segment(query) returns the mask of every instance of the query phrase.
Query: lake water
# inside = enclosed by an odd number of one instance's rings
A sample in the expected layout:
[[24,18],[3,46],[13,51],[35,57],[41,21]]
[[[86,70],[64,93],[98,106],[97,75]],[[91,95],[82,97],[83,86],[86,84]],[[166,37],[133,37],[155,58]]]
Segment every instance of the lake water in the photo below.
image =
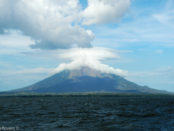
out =
[[55,95],[51,96],[0,96],[0,130],[6,129],[28,131],[60,131],[72,131],[95,131],[99,130],[100,131],[104,130],[109,131],[147,131],[174,131],[174,96],[164,95],[99,95],[59,95],[61,96]]

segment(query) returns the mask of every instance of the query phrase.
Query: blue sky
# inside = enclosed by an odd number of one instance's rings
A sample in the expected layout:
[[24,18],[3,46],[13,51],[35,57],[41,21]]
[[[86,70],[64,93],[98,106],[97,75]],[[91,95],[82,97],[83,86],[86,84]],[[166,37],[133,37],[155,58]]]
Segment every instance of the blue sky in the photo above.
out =
[[[125,78],[141,85],[147,85],[153,88],[171,91],[174,91],[174,63],[173,59],[174,53],[174,0],[130,0],[130,6],[127,0],[122,5],[125,9],[129,5],[129,8],[124,11],[124,15],[115,18],[107,17],[108,21],[94,21],[90,24],[90,19],[87,17],[79,21],[73,20],[72,22],[70,16],[67,21],[79,26],[72,29],[59,27],[63,30],[67,29],[70,32],[76,30],[75,34],[67,34],[73,38],[79,33],[83,39],[79,40],[74,39],[75,46],[86,46],[84,43],[90,42],[93,47],[101,47],[113,49],[117,51],[120,57],[119,59],[105,60],[104,63],[113,67],[129,71]],[[0,19],[0,31],[4,31],[0,35],[0,91],[8,90],[23,87],[31,84],[51,75],[50,72],[58,66],[63,60],[56,57],[55,52],[59,52],[59,48],[70,48],[67,42],[72,42],[71,37],[67,37],[60,39],[62,36],[57,40],[59,33],[52,37],[44,38],[50,34],[44,32],[40,35],[41,30],[37,28],[37,23],[34,19],[31,23],[29,23],[34,30],[30,30],[30,27],[23,26],[19,26],[19,21],[7,25],[6,25],[2,16]],[[88,6],[87,1],[81,0],[80,1],[81,10],[85,10]],[[78,6],[69,8],[74,11],[73,18],[78,19],[79,17],[75,15],[79,12]],[[51,32],[48,33],[52,34],[51,30],[47,29],[51,27],[46,28],[48,23],[45,23],[43,28]],[[38,39],[39,38],[44,41],[43,44],[39,44]],[[19,20],[24,21],[21,25],[25,25],[25,21],[20,17]],[[51,43],[55,42],[62,43],[58,45]],[[85,32],[89,29],[93,34]],[[120,16],[123,12],[119,14],[112,14]],[[38,6],[41,11],[41,8],[39,2]],[[52,48],[56,48],[58,50],[52,50]],[[32,26],[33,21],[36,25]],[[60,35],[68,33],[66,32],[64,32]],[[115,10],[119,12],[121,9]],[[0,16],[4,14],[0,12]],[[30,46],[34,44],[34,48]],[[52,21],[56,20],[58,19],[52,19]],[[57,4],[61,7],[60,3]],[[0,0],[1,3],[4,0]],[[67,38],[67,41],[63,40]]]

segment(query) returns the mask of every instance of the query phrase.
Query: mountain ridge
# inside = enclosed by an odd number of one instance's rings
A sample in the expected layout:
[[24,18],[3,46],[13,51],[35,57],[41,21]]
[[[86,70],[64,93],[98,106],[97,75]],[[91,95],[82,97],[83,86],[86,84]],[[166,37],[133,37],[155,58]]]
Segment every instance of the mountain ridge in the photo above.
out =
[[129,81],[122,77],[121,76],[109,73],[103,73],[91,68],[87,67],[80,67],[82,68],[71,70],[64,70],[58,73],[54,74],[54,75],[36,83],[30,86],[15,90],[12,92],[25,92],[46,93],[64,93],[85,92],[102,92],[121,93],[163,93],[163,91],[158,90],[150,88],[146,86],[141,86],[135,83]]

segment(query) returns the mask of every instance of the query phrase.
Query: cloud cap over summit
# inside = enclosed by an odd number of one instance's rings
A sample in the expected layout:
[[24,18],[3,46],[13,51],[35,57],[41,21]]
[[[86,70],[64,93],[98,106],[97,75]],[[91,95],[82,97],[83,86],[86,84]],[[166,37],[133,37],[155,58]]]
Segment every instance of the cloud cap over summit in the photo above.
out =
[[95,47],[96,48],[73,48],[68,50],[62,50],[60,53],[59,58],[66,59],[70,61],[69,63],[63,63],[58,66],[55,71],[56,72],[60,72],[67,69],[71,70],[80,68],[81,67],[86,66],[88,67],[104,73],[112,73],[118,75],[125,76],[127,73],[127,71],[119,69],[120,68],[114,68],[108,65],[102,63],[102,61],[108,59],[112,59],[117,60],[119,57],[116,51],[111,49]]

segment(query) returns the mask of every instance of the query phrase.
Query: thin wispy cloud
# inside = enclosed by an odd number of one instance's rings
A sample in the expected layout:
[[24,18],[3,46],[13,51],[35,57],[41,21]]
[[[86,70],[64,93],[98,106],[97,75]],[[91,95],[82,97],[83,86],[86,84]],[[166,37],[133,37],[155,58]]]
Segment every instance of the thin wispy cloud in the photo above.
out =
[[[174,83],[173,79],[174,75],[174,68],[172,67],[167,67],[165,68],[161,68],[150,70],[134,72],[129,72],[128,77],[127,75],[127,79],[134,81],[135,81],[140,84],[142,85],[146,83],[146,85],[150,85],[154,87],[154,88],[161,89],[165,90],[167,86],[169,91],[173,91],[173,87]],[[156,82],[157,81],[159,82]]]

